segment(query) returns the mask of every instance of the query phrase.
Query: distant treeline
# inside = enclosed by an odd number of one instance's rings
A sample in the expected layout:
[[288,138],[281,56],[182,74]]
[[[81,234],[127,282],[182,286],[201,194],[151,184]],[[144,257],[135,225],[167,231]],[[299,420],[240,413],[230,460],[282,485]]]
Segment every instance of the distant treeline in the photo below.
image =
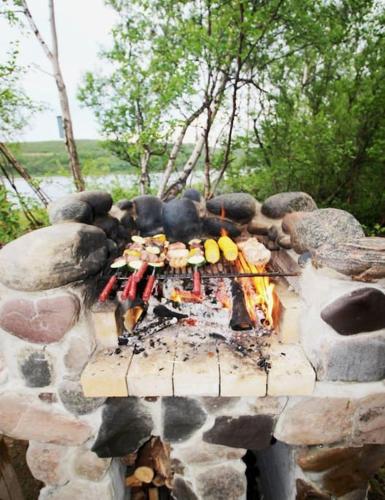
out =
[[[11,147],[16,157],[29,172],[33,177],[52,176],[69,176],[70,172],[68,166],[68,158],[63,141],[39,141],[37,142],[23,142],[12,144]],[[103,142],[96,140],[78,140],[77,143],[83,174],[96,176],[109,174],[132,173],[137,173],[137,169],[128,162],[121,159],[111,153],[107,146],[105,148]],[[165,155],[156,157],[153,164],[152,171],[162,171],[167,161],[167,156]],[[192,145],[187,144],[183,146],[182,156],[178,158],[180,166],[184,164],[192,150]]]

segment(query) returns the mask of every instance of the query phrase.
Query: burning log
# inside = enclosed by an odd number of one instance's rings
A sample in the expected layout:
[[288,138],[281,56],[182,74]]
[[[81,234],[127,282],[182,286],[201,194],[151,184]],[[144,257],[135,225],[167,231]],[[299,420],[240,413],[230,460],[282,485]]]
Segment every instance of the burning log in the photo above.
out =
[[237,281],[233,281],[231,286],[232,298],[232,314],[230,322],[230,326],[233,330],[238,331],[245,330],[249,330],[253,328],[253,324],[251,320],[247,311],[243,290],[239,282]]
[[154,307],[153,311],[156,316],[160,318],[170,318],[183,319],[188,317],[188,315],[187,314],[183,314],[176,311],[172,310],[161,304],[155,307]]

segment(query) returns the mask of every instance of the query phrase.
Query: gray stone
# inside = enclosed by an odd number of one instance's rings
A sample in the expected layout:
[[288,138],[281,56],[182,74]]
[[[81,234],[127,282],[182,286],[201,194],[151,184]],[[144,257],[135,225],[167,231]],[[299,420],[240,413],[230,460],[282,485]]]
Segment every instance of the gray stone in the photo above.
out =
[[[162,232],[163,223],[162,214],[164,204],[160,199],[155,196],[149,195],[137,196],[132,201],[132,207],[128,214],[133,216],[136,226],[142,236],[147,236],[156,234]],[[126,225],[125,221],[121,219],[122,224]]]
[[322,319],[341,335],[352,335],[364,332],[369,332],[385,328],[385,294],[375,288],[366,287],[355,290],[347,294],[342,296],[324,308],[321,312]]
[[285,215],[282,225],[284,230],[290,234],[292,246],[297,253],[301,253],[314,250],[326,243],[330,245],[335,245],[341,242],[346,242],[360,239],[364,236],[364,232],[360,224],[352,215],[345,211],[332,208],[314,210],[311,212],[296,212]]
[[245,415],[240,417],[221,416],[216,418],[214,425],[211,429],[204,433],[203,437],[203,441],[224,446],[257,450],[267,448],[270,444],[273,428],[273,418],[268,415],[257,415],[251,416]]
[[47,354],[43,351],[33,351],[27,350],[18,355],[22,357],[19,361],[19,368],[24,378],[27,387],[44,387],[50,385],[52,381],[52,367],[51,363],[47,357]]
[[272,218],[282,218],[285,214],[293,212],[309,212],[317,209],[317,205],[311,196],[304,192],[283,192],[271,196],[264,201],[261,208],[262,213],[266,216]]
[[318,380],[357,382],[364,382],[380,380],[385,377],[385,339],[384,330],[347,336],[338,334],[318,316],[308,310],[307,314],[302,320],[302,336],[301,341],[307,357],[312,364],[316,372]]
[[173,481],[172,498],[176,500],[199,500],[192,488],[191,484],[188,483],[183,477],[179,475],[175,475]]
[[250,194],[244,193],[230,193],[226,194],[220,195],[206,202],[207,210],[216,215],[222,215],[237,222],[246,223],[250,222],[256,213],[256,200]]
[[99,216],[95,217],[93,225],[99,228],[105,232],[107,238],[114,240],[118,237],[118,231],[119,223],[118,219],[112,216],[107,214],[108,215]]
[[186,243],[192,239],[200,237],[202,229],[202,225],[199,216],[198,211],[194,202],[186,198],[175,199],[164,204],[163,213],[163,228],[168,240],[173,241],[181,241]]
[[93,218],[93,211],[91,206],[87,202],[77,199],[76,195],[69,195],[49,204],[47,208],[50,222],[52,224],[56,224],[69,221],[90,224],[92,224]]
[[183,194],[183,198],[187,198],[193,201],[200,202],[202,198],[200,192],[195,189],[186,189]]
[[385,238],[371,237],[361,238],[351,242],[339,242],[335,244],[328,243],[321,246],[312,252],[312,258],[313,264],[317,267],[329,267],[343,274],[367,281],[385,277]]
[[81,385],[75,381],[65,380],[58,386],[58,393],[63,406],[70,412],[76,415],[84,415],[92,412],[99,407],[105,402],[105,398],[89,398],[85,397]]
[[198,490],[202,499],[207,500],[243,500],[246,489],[246,477],[233,467],[229,465],[223,465],[213,468],[207,469],[197,477]]
[[151,436],[153,425],[152,419],[145,406],[141,403],[139,398],[130,397],[124,398],[117,397],[108,399],[103,409],[102,416],[102,421],[97,438],[92,449],[99,457],[103,458],[124,456],[135,451],[145,443]]
[[307,251],[298,256],[298,263],[300,266],[300,267],[304,268],[309,261],[311,260],[312,256],[310,252]]
[[164,397],[162,400],[163,424],[163,436],[166,441],[173,442],[180,442],[186,440],[205,423],[207,415],[200,405],[198,401],[190,398],[180,397]]
[[104,458],[100,458],[93,452],[85,448],[80,448],[77,453],[74,459],[73,467],[76,474],[80,477],[87,480],[92,481],[99,481],[103,478],[111,464],[111,459]]
[[236,397],[201,397],[201,401],[206,411],[213,414],[216,414],[222,410],[228,411],[229,408],[233,408],[236,404],[240,402],[240,398]]
[[64,294],[37,298],[33,301],[26,298],[12,298],[2,303],[0,311],[0,326],[6,331],[20,338],[30,342],[46,344],[59,341],[69,329],[73,327],[78,318],[80,310],[80,304],[78,299],[74,294]]
[[108,213],[112,206],[113,201],[110,193],[103,191],[84,191],[75,194],[79,199],[88,203],[92,208],[95,215],[103,215]]
[[111,240],[112,239],[107,239],[108,255],[109,258],[115,258],[119,256],[119,251],[118,246],[115,241]]
[[84,224],[69,222],[64,224],[60,224],[39,229],[26,234],[3,247],[0,252],[0,280],[4,285],[17,290],[33,291],[59,287],[75,281],[83,279],[98,272],[105,265],[108,252],[105,233],[98,228]]

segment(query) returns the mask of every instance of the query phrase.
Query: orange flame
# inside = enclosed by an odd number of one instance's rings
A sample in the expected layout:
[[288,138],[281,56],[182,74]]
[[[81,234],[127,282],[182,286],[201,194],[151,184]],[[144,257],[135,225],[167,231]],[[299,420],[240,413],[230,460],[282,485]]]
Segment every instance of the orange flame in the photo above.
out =
[[197,295],[192,292],[183,290],[176,288],[174,289],[173,289],[170,295],[170,299],[171,301],[180,303],[183,302],[189,302],[198,303],[202,302],[202,297]]
[[[264,325],[272,327],[277,324],[277,316],[279,307],[279,301],[274,291],[275,285],[269,281],[269,277],[260,277],[241,278],[240,281],[244,292],[246,307],[252,321],[256,323],[259,318],[257,312],[258,309],[263,311],[265,317],[264,320]],[[256,266],[248,263],[242,254],[243,253],[239,253],[239,258],[236,264],[239,272],[252,273],[262,273],[266,270],[264,266]]]
[[[221,220],[225,219],[226,213],[223,205],[221,205],[220,218]],[[223,227],[222,226],[220,230],[220,234],[223,238],[223,236],[228,236],[228,231]]]

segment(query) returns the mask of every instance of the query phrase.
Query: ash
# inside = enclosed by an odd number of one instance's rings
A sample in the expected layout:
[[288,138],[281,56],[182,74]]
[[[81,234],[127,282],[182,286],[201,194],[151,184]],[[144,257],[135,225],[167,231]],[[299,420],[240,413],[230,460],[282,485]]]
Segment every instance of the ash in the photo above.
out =
[[[119,344],[134,347],[134,354],[142,353],[146,358],[148,350],[155,349],[166,345],[165,338],[174,338],[179,334],[188,339],[189,349],[191,353],[197,352],[209,342],[223,343],[227,345],[240,357],[259,356],[258,366],[268,372],[270,368],[269,356],[263,353],[269,345],[270,337],[275,333],[274,329],[265,327],[262,323],[246,331],[234,331],[229,326],[231,315],[231,280],[225,278],[221,280],[203,279],[202,287],[203,293],[202,302],[178,302],[171,300],[172,292],[176,289],[188,291],[192,289],[191,280],[166,280],[150,299],[146,312],[131,333],[125,332],[119,339]],[[227,306],[223,304],[223,297],[230,298]],[[190,358],[187,353],[182,361],[186,361]]]

